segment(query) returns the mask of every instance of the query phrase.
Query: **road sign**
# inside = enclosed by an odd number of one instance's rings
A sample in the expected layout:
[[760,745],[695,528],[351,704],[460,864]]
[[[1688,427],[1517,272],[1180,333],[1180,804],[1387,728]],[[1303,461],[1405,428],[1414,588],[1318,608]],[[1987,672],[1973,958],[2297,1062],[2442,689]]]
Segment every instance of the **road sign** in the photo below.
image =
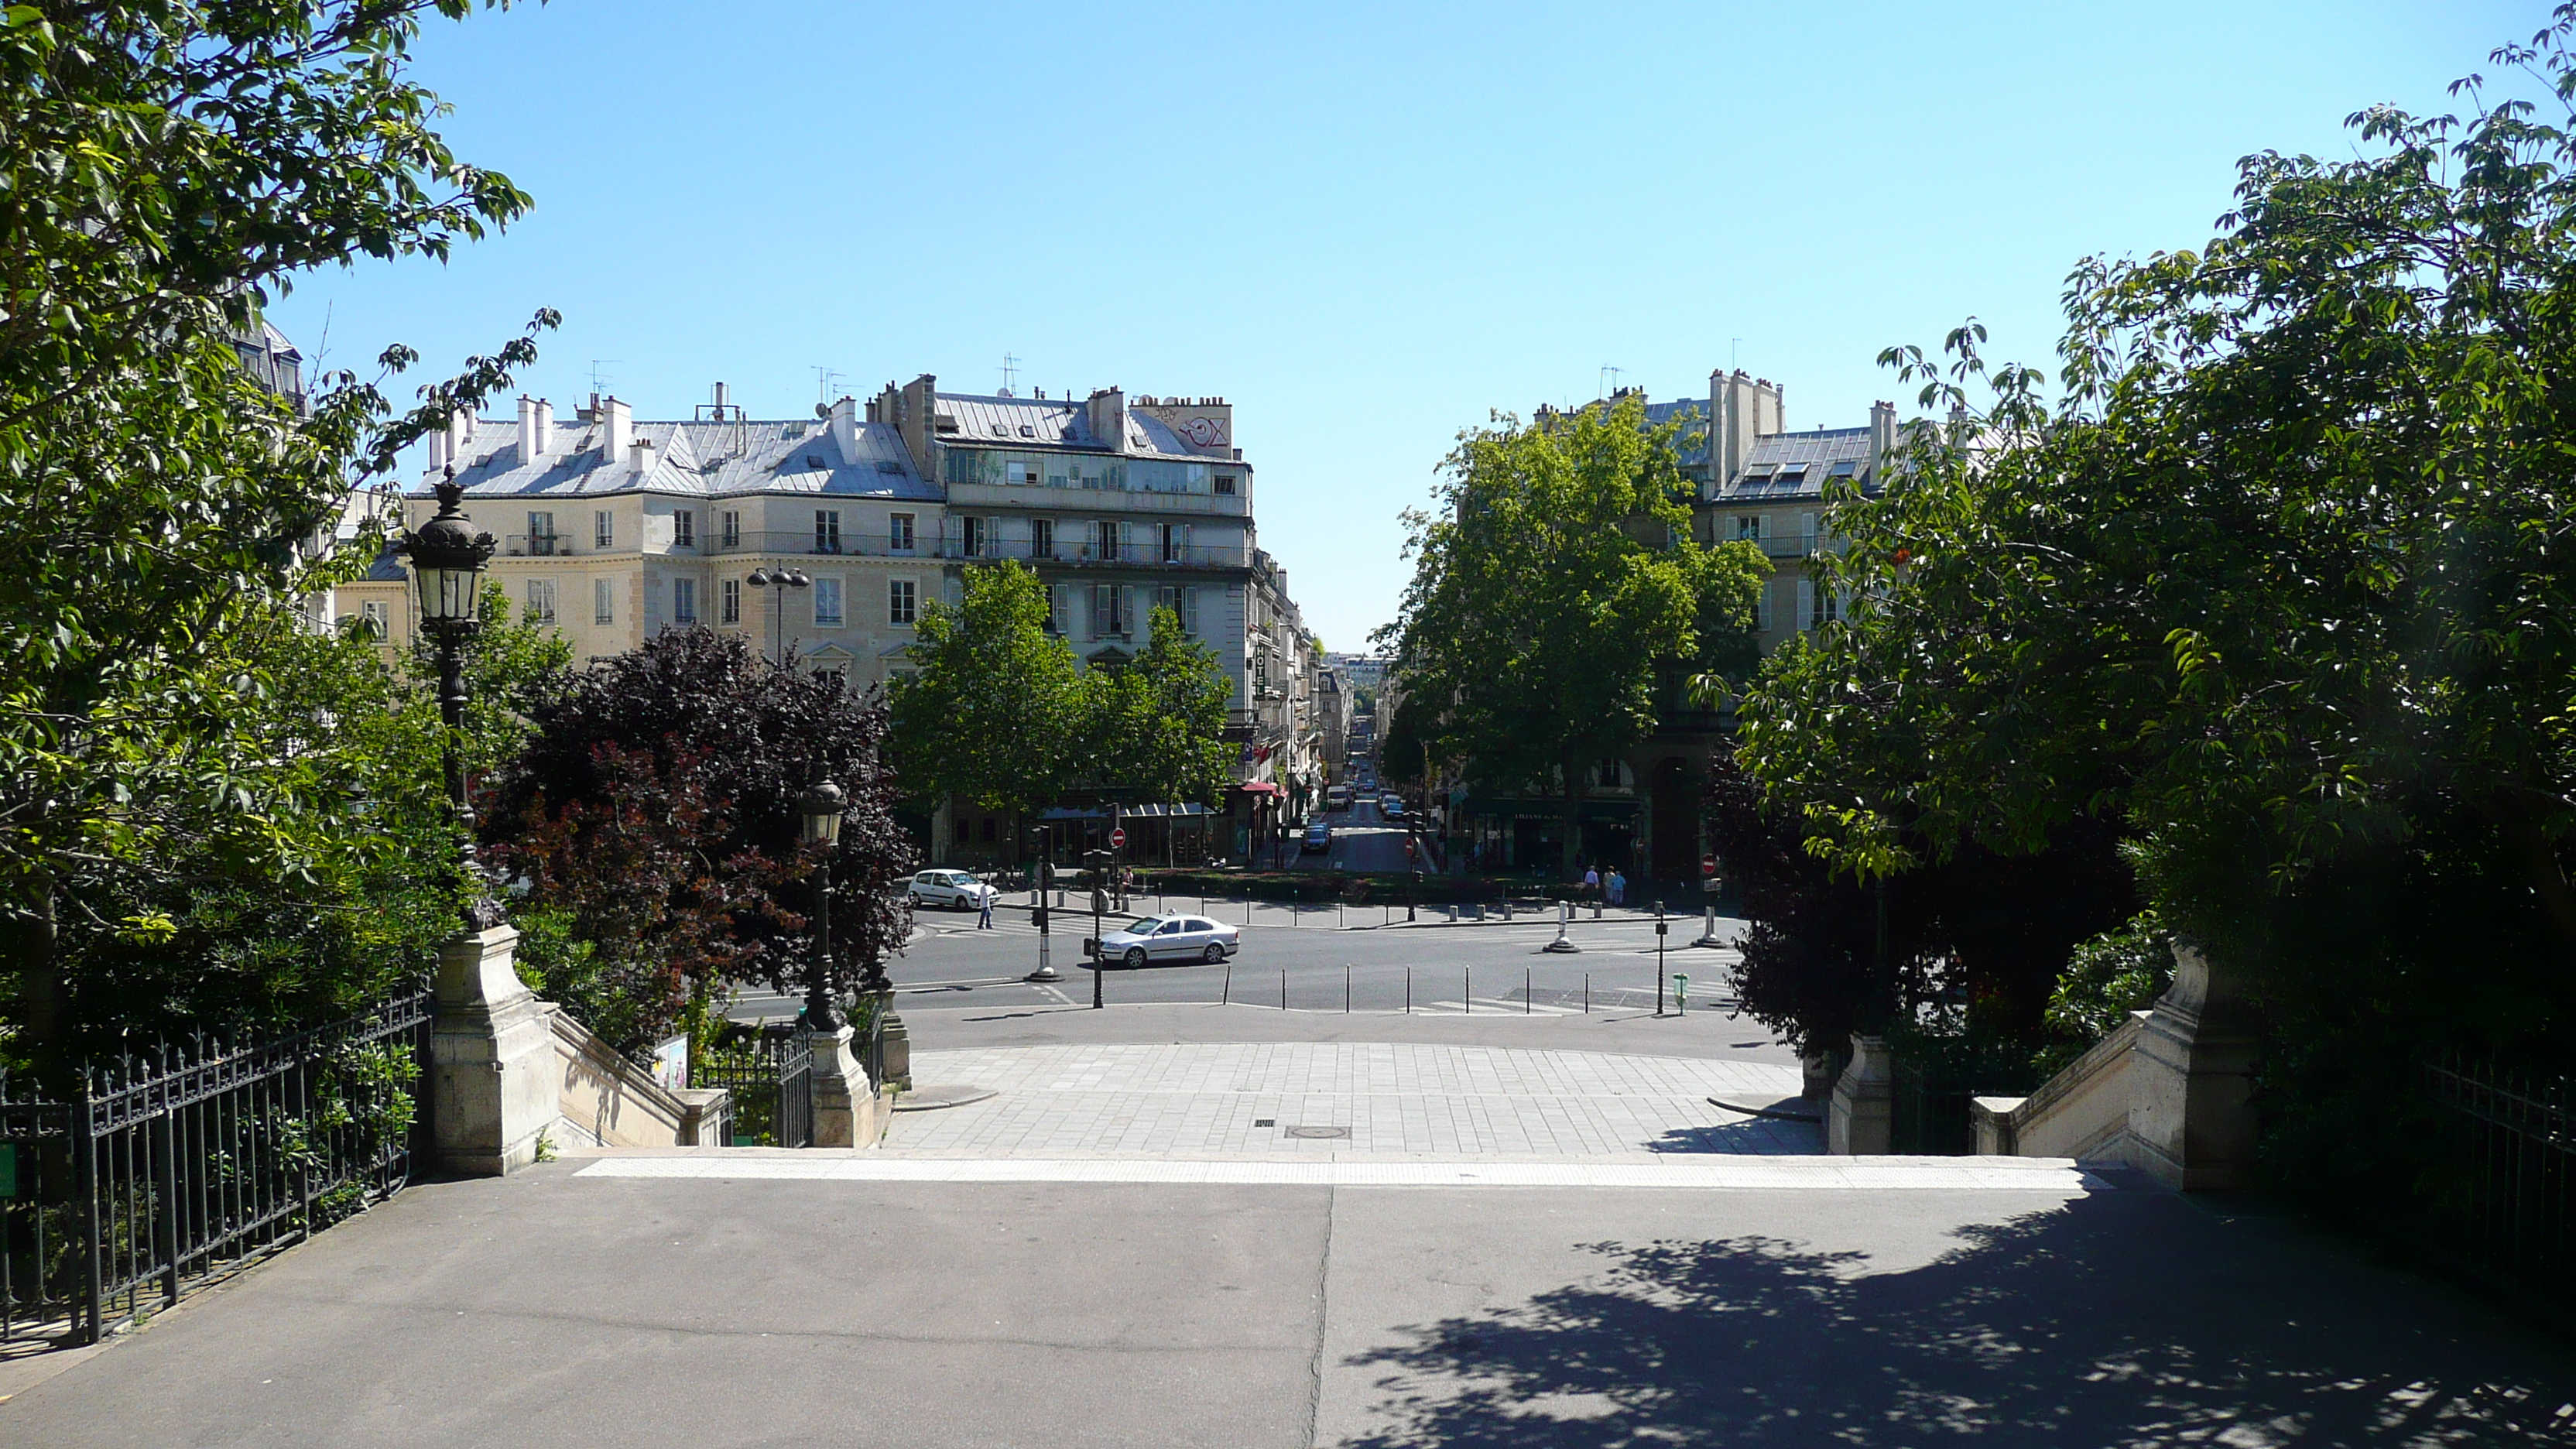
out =
[[1114,828],[1109,837],[1112,849],[1122,849],[1125,843],[1126,836],[1123,828]]

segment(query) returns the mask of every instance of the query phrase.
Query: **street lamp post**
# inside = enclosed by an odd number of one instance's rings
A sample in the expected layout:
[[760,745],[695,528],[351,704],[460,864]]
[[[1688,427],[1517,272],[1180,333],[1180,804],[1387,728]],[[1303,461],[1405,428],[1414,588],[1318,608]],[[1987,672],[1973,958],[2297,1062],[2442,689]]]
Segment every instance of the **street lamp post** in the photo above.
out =
[[434,489],[440,507],[431,519],[403,536],[394,547],[411,565],[421,607],[421,628],[435,644],[440,668],[439,702],[443,729],[443,766],[448,795],[462,830],[459,869],[467,898],[463,913],[467,932],[488,931],[504,921],[479,866],[475,844],[476,819],[468,795],[460,743],[467,699],[462,676],[462,651],[479,629],[479,591],[484,569],[494,551],[494,536],[473,531],[461,508],[462,491],[450,466]]
[[1050,950],[1050,925],[1047,892],[1052,885],[1051,834],[1046,826],[1032,826],[1029,833],[1040,841],[1040,857],[1035,878],[1036,890],[1036,903],[1032,910],[1033,923],[1039,935],[1039,960],[1037,969],[1028,979],[1032,981],[1051,982],[1060,978],[1052,964]]
[[823,859],[815,874],[815,938],[810,958],[804,1013],[809,1031],[831,1032],[843,1025],[833,1003],[830,981],[830,915],[832,861],[848,797],[837,784],[825,778],[807,789],[797,801],[803,841],[823,847]]
[[813,580],[801,570],[784,566],[767,569],[755,568],[745,580],[754,589],[776,588],[776,592],[771,595],[773,620],[770,660],[774,665],[783,658],[783,620],[784,598],[789,590],[809,588]]

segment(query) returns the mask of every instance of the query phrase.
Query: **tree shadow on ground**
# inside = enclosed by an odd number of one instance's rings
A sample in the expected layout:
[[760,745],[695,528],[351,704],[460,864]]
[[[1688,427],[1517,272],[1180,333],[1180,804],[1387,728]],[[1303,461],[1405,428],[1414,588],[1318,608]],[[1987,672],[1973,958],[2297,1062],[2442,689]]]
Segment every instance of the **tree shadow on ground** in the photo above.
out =
[[1601,1271],[1507,1309],[1396,1330],[1406,1340],[1348,1358],[1349,1366],[1377,1369],[1376,1430],[1348,1446],[1423,1446],[1917,1445],[1972,1441],[1982,1446],[2576,1444],[2576,1376],[2569,1355],[2431,1284],[2372,1267],[2286,1223],[2214,1220],[2168,1194],[2107,1192],[2001,1224],[1962,1229],[1957,1247],[1921,1267],[1873,1273],[1868,1255],[1761,1237],[1583,1246],[1603,1259]]
[[1735,1120],[1707,1125],[1670,1128],[1641,1146],[1649,1152],[1680,1155],[1706,1154],[1759,1155],[1814,1154],[1824,1152],[1823,1129],[1818,1125],[1746,1115]]

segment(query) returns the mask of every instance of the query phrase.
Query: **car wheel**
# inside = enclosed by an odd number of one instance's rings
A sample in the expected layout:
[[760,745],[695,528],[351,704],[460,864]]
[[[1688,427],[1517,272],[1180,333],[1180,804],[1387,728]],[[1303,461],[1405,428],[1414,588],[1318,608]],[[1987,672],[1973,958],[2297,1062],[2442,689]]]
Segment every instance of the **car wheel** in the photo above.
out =
[[1131,969],[1144,967],[1147,962],[1147,954],[1143,947],[1130,947],[1124,955],[1123,964]]
[[1209,964],[1219,964],[1225,959],[1225,951],[1223,945],[1212,942],[1207,945],[1202,954],[1203,961]]

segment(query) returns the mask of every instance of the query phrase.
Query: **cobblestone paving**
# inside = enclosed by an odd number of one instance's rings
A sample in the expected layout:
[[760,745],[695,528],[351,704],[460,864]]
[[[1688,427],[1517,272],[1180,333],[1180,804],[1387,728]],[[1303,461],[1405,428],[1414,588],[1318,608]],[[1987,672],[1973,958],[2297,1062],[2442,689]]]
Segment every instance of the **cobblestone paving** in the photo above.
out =
[[[1673,1154],[1812,1154],[1822,1149],[1812,1125],[1740,1115],[1709,1104],[1710,1095],[1758,1105],[1796,1094],[1800,1077],[1791,1067],[1573,1051],[1400,1044],[1278,1043],[1166,1045],[1069,1045],[918,1053],[912,1062],[915,1082],[988,1086],[996,1097],[958,1108],[898,1115],[883,1147],[890,1153],[925,1156],[1165,1155],[1219,1157],[1619,1157],[1650,1161]],[[1291,1136],[1291,1129],[1346,1129],[1347,1135]]]

